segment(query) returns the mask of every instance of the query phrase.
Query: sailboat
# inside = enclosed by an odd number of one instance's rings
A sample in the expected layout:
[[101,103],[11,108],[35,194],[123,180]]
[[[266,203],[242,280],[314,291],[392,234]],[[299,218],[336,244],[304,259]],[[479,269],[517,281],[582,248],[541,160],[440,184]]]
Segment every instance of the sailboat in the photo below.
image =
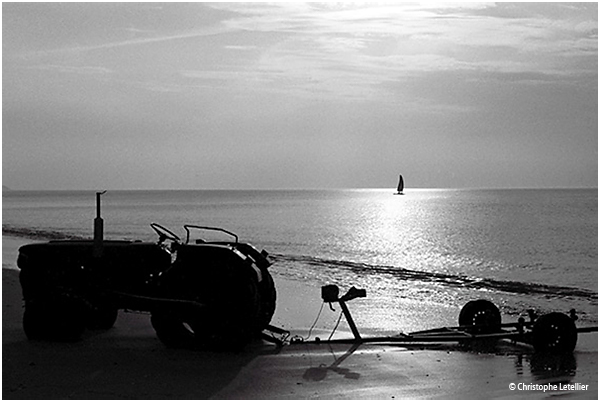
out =
[[403,177],[401,174],[399,177],[398,187],[397,185],[397,193],[396,191],[395,195],[404,195],[403,192],[404,186],[404,182]]

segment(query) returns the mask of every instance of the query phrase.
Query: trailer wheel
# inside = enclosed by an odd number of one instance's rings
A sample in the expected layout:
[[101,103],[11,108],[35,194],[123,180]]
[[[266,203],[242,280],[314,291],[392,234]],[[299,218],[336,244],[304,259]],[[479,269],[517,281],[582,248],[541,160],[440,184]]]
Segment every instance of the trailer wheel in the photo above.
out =
[[495,304],[487,300],[476,300],[470,301],[461,309],[459,316],[459,326],[463,326],[474,327],[468,329],[467,332],[481,334],[498,332],[501,328],[501,315],[499,310]]
[[64,295],[57,295],[50,298],[27,300],[25,304],[25,309],[23,317],[23,328],[26,335],[30,340],[47,340],[71,342],[79,340],[85,329],[84,310],[84,306],[82,302],[70,296]]
[[537,352],[570,353],[574,350],[577,342],[577,330],[574,321],[570,317],[565,314],[557,312],[553,312],[542,316],[535,321],[532,332],[532,344]]

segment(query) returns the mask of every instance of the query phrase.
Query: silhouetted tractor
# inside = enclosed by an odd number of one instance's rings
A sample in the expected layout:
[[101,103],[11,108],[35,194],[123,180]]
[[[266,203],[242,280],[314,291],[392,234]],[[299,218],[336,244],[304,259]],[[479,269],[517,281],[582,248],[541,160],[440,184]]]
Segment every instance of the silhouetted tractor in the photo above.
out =
[[[274,282],[268,270],[270,263],[264,250],[260,252],[251,245],[239,242],[237,235],[220,228],[185,225],[186,237],[185,242],[167,228],[155,223],[150,225],[159,237],[157,242],[103,240],[103,223],[100,213],[100,193],[96,195],[97,210],[93,240],[65,240],[25,245],[19,249],[18,265],[25,306],[23,326],[28,339],[71,341],[80,339],[85,329],[107,329],[113,327],[120,309],[150,313],[152,325],[159,339],[168,346],[189,348],[202,347],[225,349],[239,349],[261,333],[268,325],[275,311],[276,297]],[[232,237],[232,241],[190,240],[191,230],[220,231]]]

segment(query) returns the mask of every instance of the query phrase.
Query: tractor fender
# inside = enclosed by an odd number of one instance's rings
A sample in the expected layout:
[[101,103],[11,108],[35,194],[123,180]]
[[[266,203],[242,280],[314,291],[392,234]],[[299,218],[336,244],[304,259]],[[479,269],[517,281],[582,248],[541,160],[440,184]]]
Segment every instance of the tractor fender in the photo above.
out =
[[225,245],[209,244],[200,244],[198,245],[192,245],[180,246],[177,250],[177,258],[169,270],[179,270],[183,269],[189,272],[191,276],[205,277],[213,275],[213,270],[218,271],[221,266],[228,265],[235,267],[241,276],[250,273],[255,279],[259,283],[263,281],[263,275],[259,267],[249,258],[234,247]]

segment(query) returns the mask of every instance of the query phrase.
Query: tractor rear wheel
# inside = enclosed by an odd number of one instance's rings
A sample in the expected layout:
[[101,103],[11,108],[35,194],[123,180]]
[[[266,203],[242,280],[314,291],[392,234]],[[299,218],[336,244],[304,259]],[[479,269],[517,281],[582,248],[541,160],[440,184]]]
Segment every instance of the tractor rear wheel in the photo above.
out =
[[260,299],[260,309],[258,321],[261,330],[268,326],[274,314],[276,307],[276,290],[273,278],[267,269],[262,269],[262,281],[258,284],[258,288]]
[[188,300],[203,304],[202,308],[183,308],[176,311],[170,308],[152,310],[151,322],[158,337],[166,346],[180,348],[203,348],[239,350],[260,332],[260,295],[256,276],[235,264],[225,265],[212,270],[212,275],[199,276],[197,267],[175,266],[163,280],[162,287],[166,297],[181,300]]
[[151,319],[151,323],[160,341],[168,347],[179,348],[191,348],[200,343],[200,337],[202,329],[200,322],[194,322],[190,325],[193,317],[178,317],[174,312],[166,310],[158,310],[152,312]]

